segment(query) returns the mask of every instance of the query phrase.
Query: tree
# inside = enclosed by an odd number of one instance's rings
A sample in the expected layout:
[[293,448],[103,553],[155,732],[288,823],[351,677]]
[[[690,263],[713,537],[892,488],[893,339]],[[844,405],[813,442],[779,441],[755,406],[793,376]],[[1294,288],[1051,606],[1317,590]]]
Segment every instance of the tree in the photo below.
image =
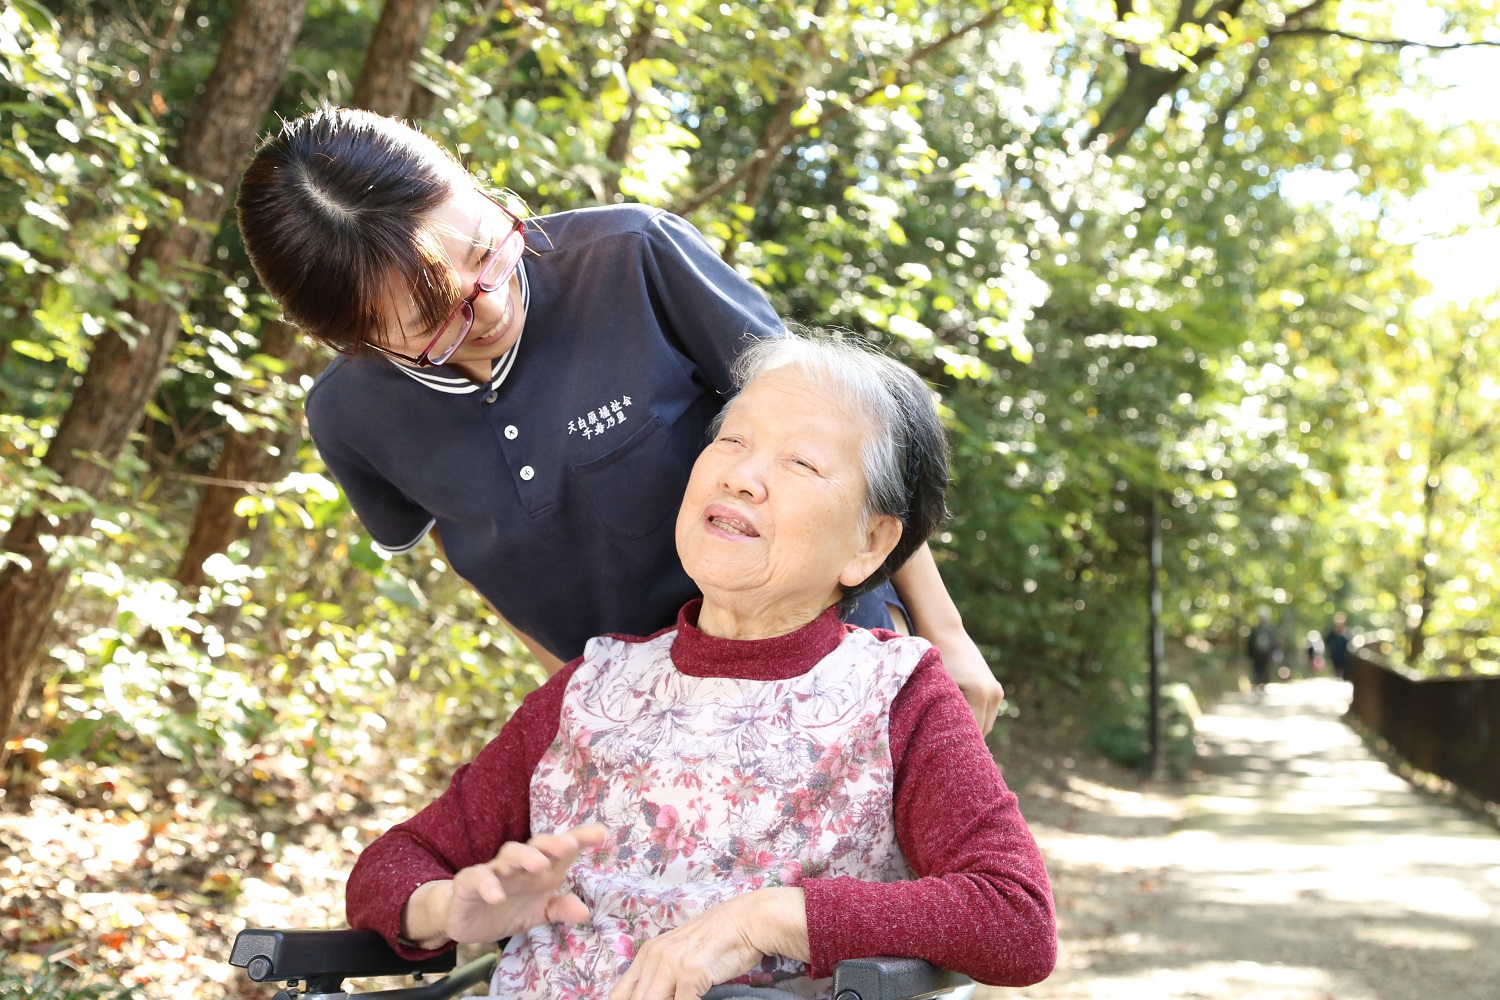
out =
[[[266,385],[270,399],[283,403],[250,426],[235,426],[247,423],[243,405],[225,427],[221,448],[193,516],[193,525],[173,579],[189,588],[204,584],[203,563],[211,556],[223,552],[247,531],[247,520],[235,511],[241,498],[253,491],[263,493],[290,472],[305,434],[298,406],[303,379],[315,377],[325,363],[323,352],[311,350],[295,329],[278,319],[264,319],[258,355],[272,363]],[[435,0],[387,0],[368,46],[353,97],[353,105],[385,115],[398,115],[413,97],[412,62],[429,30]],[[262,517],[257,531],[265,532],[269,522]],[[252,398],[266,401],[264,392]]]
[[[303,423],[293,411],[301,394],[301,379],[313,376],[322,365],[294,327],[277,320],[263,319],[260,352],[263,367],[270,362],[260,393],[251,395],[251,386],[242,386],[242,398],[234,405],[237,419],[228,424],[221,449],[195,508],[192,525],[173,578],[185,587],[199,587],[205,582],[203,566],[208,557],[225,551],[233,540],[244,535],[246,522],[237,509],[240,499],[252,492],[262,494],[292,471],[303,437]],[[255,400],[269,400],[273,412],[250,424],[245,415]],[[257,532],[269,531],[269,519],[261,519]]]
[[386,0],[366,54],[366,59],[352,98],[352,105],[385,115],[400,115],[405,111],[413,93],[412,66],[430,26],[437,0]]
[[[120,325],[103,331],[90,352],[88,365],[46,454],[45,465],[59,484],[90,497],[100,496],[110,482],[110,469],[140,422],[182,326],[177,297],[196,282],[192,270],[201,263],[225,204],[226,192],[270,103],[305,12],[306,0],[241,0],[227,28],[203,96],[178,147],[173,163],[189,178],[180,191],[180,219],[146,231],[131,257],[128,270],[131,292],[122,307]],[[0,573],[0,744],[24,703],[51,634],[53,617],[66,587],[69,569],[52,561],[45,539],[76,535],[88,525],[88,510],[53,516],[38,507],[14,519],[1,547],[14,556]]]

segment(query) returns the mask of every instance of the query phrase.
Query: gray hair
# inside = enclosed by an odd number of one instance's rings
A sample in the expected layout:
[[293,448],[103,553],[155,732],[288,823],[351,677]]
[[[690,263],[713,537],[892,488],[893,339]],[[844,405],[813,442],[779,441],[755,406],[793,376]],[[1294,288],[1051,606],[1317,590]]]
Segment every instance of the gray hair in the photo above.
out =
[[[881,566],[859,585],[844,590],[840,604],[847,611],[856,597],[886,582],[948,517],[945,501],[948,479],[948,449],[931,390],[916,373],[860,340],[798,331],[779,338],[756,341],[742,352],[733,368],[736,387],[741,390],[763,374],[781,368],[793,368],[836,398],[846,412],[862,414],[868,422],[861,455],[867,489],[861,513],[864,520],[883,514],[895,517],[902,525],[901,538]],[[727,412],[727,405],[714,420],[712,431],[715,435]]]

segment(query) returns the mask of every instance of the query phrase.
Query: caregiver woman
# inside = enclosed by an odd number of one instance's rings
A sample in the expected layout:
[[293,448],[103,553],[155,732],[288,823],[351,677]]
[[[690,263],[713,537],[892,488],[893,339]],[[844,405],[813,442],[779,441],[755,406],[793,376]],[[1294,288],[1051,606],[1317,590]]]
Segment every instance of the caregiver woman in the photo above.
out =
[[[669,213],[634,205],[614,205],[523,220],[481,188],[448,151],[397,120],[355,110],[326,107],[285,124],[258,147],[237,195],[239,225],[254,268],[291,323],[338,353],[307,396],[308,426],[321,455],[376,544],[390,553],[408,552],[431,531],[451,564],[515,630],[550,674],[581,652],[587,638],[609,632],[646,634],[672,623],[677,609],[697,592],[673,551],[672,517],[705,433],[731,389],[729,368],[745,345],[782,335],[781,323],[761,293],[715,255],[692,226]],[[914,632],[934,642],[984,730],[992,725],[1003,693],[966,631],[928,549],[923,545],[885,588],[852,609],[851,622],[889,628],[888,604],[904,608]]]

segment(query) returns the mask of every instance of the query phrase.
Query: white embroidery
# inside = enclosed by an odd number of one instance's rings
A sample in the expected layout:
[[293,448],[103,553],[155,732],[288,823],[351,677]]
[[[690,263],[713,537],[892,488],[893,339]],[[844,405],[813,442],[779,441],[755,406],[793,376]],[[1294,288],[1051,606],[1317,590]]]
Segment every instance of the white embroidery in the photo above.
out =
[[631,396],[626,395],[589,410],[583,415],[568,421],[567,433],[571,435],[577,431],[583,434],[586,439],[604,434],[606,430],[624,423],[627,418],[624,409],[632,404]]

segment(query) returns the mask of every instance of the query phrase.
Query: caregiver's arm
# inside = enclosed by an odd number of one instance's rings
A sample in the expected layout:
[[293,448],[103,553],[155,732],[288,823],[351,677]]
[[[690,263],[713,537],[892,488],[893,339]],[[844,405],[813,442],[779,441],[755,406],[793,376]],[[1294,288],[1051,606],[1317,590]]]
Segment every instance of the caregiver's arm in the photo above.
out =
[[839,960],[876,955],[917,957],[992,985],[1020,986],[1038,982],[1051,973],[1057,953],[1055,914],[1050,885],[1039,849],[987,750],[967,706],[933,650],[923,661],[891,706],[890,743],[895,770],[895,821],[901,849],[916,879],[885,884],[848,878],[804,879],[811,976],[829,976]]
[[975,643],[967,634],[960,614],[946,588],[929,546],[924,543],[892,577],[892,581],[911,618],[915,633],[933,643],[941,652],[944,665],[968,703],[982,733],[987,734],[993,726],[1004,696],[1004,689],[994,676]]

